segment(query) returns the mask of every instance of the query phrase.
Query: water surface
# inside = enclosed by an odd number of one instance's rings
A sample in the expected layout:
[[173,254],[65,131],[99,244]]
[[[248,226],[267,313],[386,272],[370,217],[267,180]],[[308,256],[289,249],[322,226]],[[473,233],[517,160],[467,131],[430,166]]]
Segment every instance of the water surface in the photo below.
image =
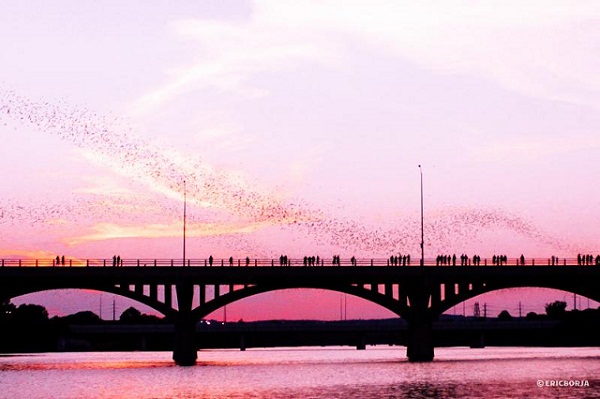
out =
[[[418,398],[462,397],[481,398],[528,397],[555,398],[600,397],[600,348],[436,348],[436,361],[429,363],[408,363],[405,359],[405,347],[368,347],[365,351],[343,348],[250,349],[244,352],[236,350],[209,350],[199,352],[199,363],[196,367],[183,368],[174,365],[169,352],[79,353],[57,353],[0,357],[0,398],[54,399],[107,398],[159,399],[180,398]],[[581,384],[590,386],[552,386]],[[538,387],[539,381],[546,386]]]

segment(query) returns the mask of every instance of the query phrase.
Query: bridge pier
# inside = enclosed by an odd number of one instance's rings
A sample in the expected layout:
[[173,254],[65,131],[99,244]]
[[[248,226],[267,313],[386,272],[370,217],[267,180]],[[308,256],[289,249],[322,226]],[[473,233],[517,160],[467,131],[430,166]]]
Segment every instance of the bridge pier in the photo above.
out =
[[433,360],[434,356],[434,349],[432,333],[432,320],[417,320],[413,319],[408,321],[408,332],[407,355],[409,362],[429,362]]
[[429,304],[431,297],[431,292],[426,281],[420,281],[412,286],[408,294],[410,306],[408,311],[405,316],[408,323],[407,357],[410,362],[429,362],[433,360],[434,356],[433,333],[432,323],[433,319],[429,308]]
[[196,333],[195,328],[195,324],[193,320],[186,320],[180,317],[175,324],[175,337],[173,355],[173,359],[178,366],[192,366],[196,364],[197,358],[197,351],[195,339]]
[[196,323],[191,314],[193,295],[193,285],[189,284],[177,284],[176,288],[178,304],[179,309],[175,323],[175,337],[173,355],[173,359],[178,366],[192,366],[196,364],[197,358],[197,349],[195,340],[196,336]]

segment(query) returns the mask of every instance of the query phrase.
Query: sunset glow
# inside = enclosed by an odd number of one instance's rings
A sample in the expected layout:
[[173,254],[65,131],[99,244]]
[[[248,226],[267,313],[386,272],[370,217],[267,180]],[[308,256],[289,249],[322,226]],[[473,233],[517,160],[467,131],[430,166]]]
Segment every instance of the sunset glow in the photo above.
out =
[[[578,253],[600,254],[600,202],[598,192],[600,137],[599,2],[589,1],[421,2],[250,1],[228,2],[188,2],[175,6],[130,2],[108,6],[68,1],[4,4],[0,16],[0,133],[4,139],[0,152],[3,181],[0,252],[2,258],[52,259],[59,254],[72,259],[147,258],[181,258],[185,180],[187,256],[202,260],[208,257],[301,258],[306,255],[382,258],[398,253],[420,255],[420,206],[419,165],[423,165],[425,257],[453,254],[575,258]],[[339,293],[310,292],[308,300],[289,292],[263,294],[230,308],[230,318],[338,317]],[[545,302],[561,298],[565,293],[517,289],[493,305],[511,307],[520,300],[539,311]],[[353,318],[388,317],[386,311],[352,298]],[[36,298],[60,309],[56,294],[39,293]]]

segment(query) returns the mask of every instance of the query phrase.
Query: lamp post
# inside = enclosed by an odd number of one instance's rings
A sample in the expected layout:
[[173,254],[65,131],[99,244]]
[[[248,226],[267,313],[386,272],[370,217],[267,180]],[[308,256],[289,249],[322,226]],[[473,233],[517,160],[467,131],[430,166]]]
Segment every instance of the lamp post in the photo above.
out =
[[424,266],[424,228],[423,195],[423,175],[421,166],[420,164],[418,165],[420,172],[420,189],[421,197],[420,195],[421,203],[421,244],[420,242],[421,250],[421,266]]
[[184,179],[183,184],[184,203],[183,212],[183,267],[185,267],[186,255],[186,182]]

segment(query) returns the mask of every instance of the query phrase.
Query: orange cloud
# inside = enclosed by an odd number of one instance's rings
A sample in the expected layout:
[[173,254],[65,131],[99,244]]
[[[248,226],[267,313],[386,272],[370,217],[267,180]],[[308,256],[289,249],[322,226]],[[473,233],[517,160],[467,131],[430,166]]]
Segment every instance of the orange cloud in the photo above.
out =
[[[54,266],[54,259],[57,257],[57,253],[44,250],[30,250],[4,249],[0,248],[0,258],[7,260],[23,260],[22,266]],[[89,265],[98,265],[102,263],[98,261],[93,262],[88,260],[74,257],[65,257],[65,265],[70,266],[87,266],[89,261]],[[13,265],[10,261],[8,265]]]
[[[86,242],[125,238],[157,238],[178,237],[182,235],[182,224],[179,222],[169,224],[154,224],[125,226],[112,223],[99,223],[92,227],[92,233],[68,238],[63,241],[70,246],[74,246]],[[216,223],[188,224],[186,227],[186,237],[197,237],[216,236],[241,233],[251,233],[274,225],[274,223],[267,221],[260,222]],[[290,219],[286,224],[294,223]]]
[[0,257],[4,258],[23,259],[50,259],[55,258],[56,254],[52,252],[41,250],[28,250],[10,249],[0,248]]

